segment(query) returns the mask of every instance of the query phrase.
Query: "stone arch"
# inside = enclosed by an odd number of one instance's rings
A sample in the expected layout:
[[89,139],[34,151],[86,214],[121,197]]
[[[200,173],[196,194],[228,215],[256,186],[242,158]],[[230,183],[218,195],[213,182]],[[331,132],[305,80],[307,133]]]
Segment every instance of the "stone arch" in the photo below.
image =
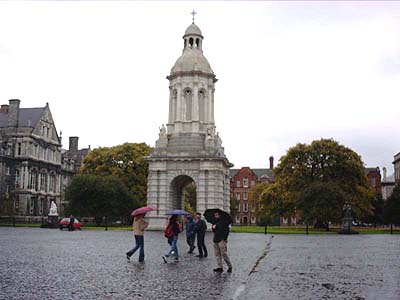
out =
[[[197,188],[197,184],[193,176],[192,176],[185,174],[181,174],[176,176],[171,180],[170,185],[170,196],[172,207],[172,209],[184,209],[184,196],[183,192],[185,187],[193,183]],[[196,210],[196,207],[193,208]]]

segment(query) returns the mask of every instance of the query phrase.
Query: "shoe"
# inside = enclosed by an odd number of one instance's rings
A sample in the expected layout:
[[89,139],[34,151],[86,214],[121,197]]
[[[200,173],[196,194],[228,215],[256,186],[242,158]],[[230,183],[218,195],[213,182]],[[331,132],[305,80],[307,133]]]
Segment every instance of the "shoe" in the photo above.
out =
[[180,259],[179,258],[175,258],[174,261],[175,262],[180,262]]
[[189,252],[188,250],[188,254],[192,254],[194,252],[190,250]]
[[221,268],[216,268],[214,269],[213,270],[213,271],[219,273],[223,272],[223,269]]
[[129,254],[126,254],[126,257],[129,262],[130,260],[130,258]]
[[232,273],[232,267],[228,267],[227,271],[228,273]]
[[207,254],[204,254],[205,259],[207,256]]
[[200,254],[199,254],[195,256],[201,258],[204,256]]
[[166,256],[162,256],[162,260],[163,258],[164,263],[168,263]]

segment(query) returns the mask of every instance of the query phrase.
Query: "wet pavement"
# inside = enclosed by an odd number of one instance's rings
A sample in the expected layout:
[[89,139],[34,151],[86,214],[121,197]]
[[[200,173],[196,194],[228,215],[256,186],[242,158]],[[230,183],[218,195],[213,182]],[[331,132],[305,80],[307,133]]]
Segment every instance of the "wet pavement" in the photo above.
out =
[[127,262],[125,254],[133,245],[132,233],[128,231],[97,231],[85,230],[72,232],[48,229],[0,227],[0,300],[34,299],[246,299],[367,299],[400,300],[400,235],[359,235],[355,236],[329,235],[272,235],[231,233],[229,237],[228,250],[233,266],[233,273],[214,274],[215,262],[210,233],[206,239],[210,257],[201,259],[186,253],[188,249],[184,239],[180,238],[179,247],[182,255],[180,262],[164,264],[161,257],[169,248],[161,232],[145,232],[145,264],[137,263],[138,252]]

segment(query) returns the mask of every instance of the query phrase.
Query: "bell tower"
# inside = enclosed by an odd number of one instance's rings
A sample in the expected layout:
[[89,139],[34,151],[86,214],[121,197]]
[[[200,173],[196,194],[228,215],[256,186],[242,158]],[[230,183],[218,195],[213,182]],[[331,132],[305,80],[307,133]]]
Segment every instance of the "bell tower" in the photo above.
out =
[[154,229],[163,229],[166,221],[165,211],[172,209],[184,209],[184,200],[183,189],[189,184],[196,186],[196,207],[192,208],[203,213],[206,208],[219,208],[226,211],[230,210],[230,201],[229,169],[231,165],[225,155],[220,136],[216,131],[214,116],[214,96],[216,77],[209,63],[203,54],[203,36],[201,30],[194,22],[184,32],[182,55],[178,58],[167,77],[169,81],[169,109],[167,126],[162,125],[154,151],[148,159],[149,165],[148,190],[147,195],[148,203],[156,206],[157,210],[150,213],[150,227]]

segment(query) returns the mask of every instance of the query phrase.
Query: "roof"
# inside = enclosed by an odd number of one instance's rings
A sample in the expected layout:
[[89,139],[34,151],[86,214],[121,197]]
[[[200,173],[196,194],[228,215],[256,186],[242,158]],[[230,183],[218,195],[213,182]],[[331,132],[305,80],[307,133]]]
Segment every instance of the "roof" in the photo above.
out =
[[215,74],[211,68],[210,64],[204,56],[201,49],[197,48],[192,48],[188,47],[184,49],[184,50],[181,56],[177,60],[171,70],[171,74],[179,72],[183,72],[200,71],[209,74]]
[[[273,180],[275,180],[275,175],[272,169],[262,168],[250,168],[250,169],[259,179],[266,178]],[[230,169],[230,177],[232,178],[242,169]]]
[[[46,107],[41,107],[39,108],[20,108],[19,111],[19,127],[30,127],[34,128],[37,124],[41,117]],[[4,127],[2,128],[8,127],[8,113],[0,113],[0,127]]]
[[196,24],[192,23],[186,30],[185,32],[185,36],[188,35],[198,35],[202,36],[201,30],[200,29]]
[[379,167],[365,167],[365,171],[367,175],[368,174],[371,172],[374,172],[378,171],[379,173]]

